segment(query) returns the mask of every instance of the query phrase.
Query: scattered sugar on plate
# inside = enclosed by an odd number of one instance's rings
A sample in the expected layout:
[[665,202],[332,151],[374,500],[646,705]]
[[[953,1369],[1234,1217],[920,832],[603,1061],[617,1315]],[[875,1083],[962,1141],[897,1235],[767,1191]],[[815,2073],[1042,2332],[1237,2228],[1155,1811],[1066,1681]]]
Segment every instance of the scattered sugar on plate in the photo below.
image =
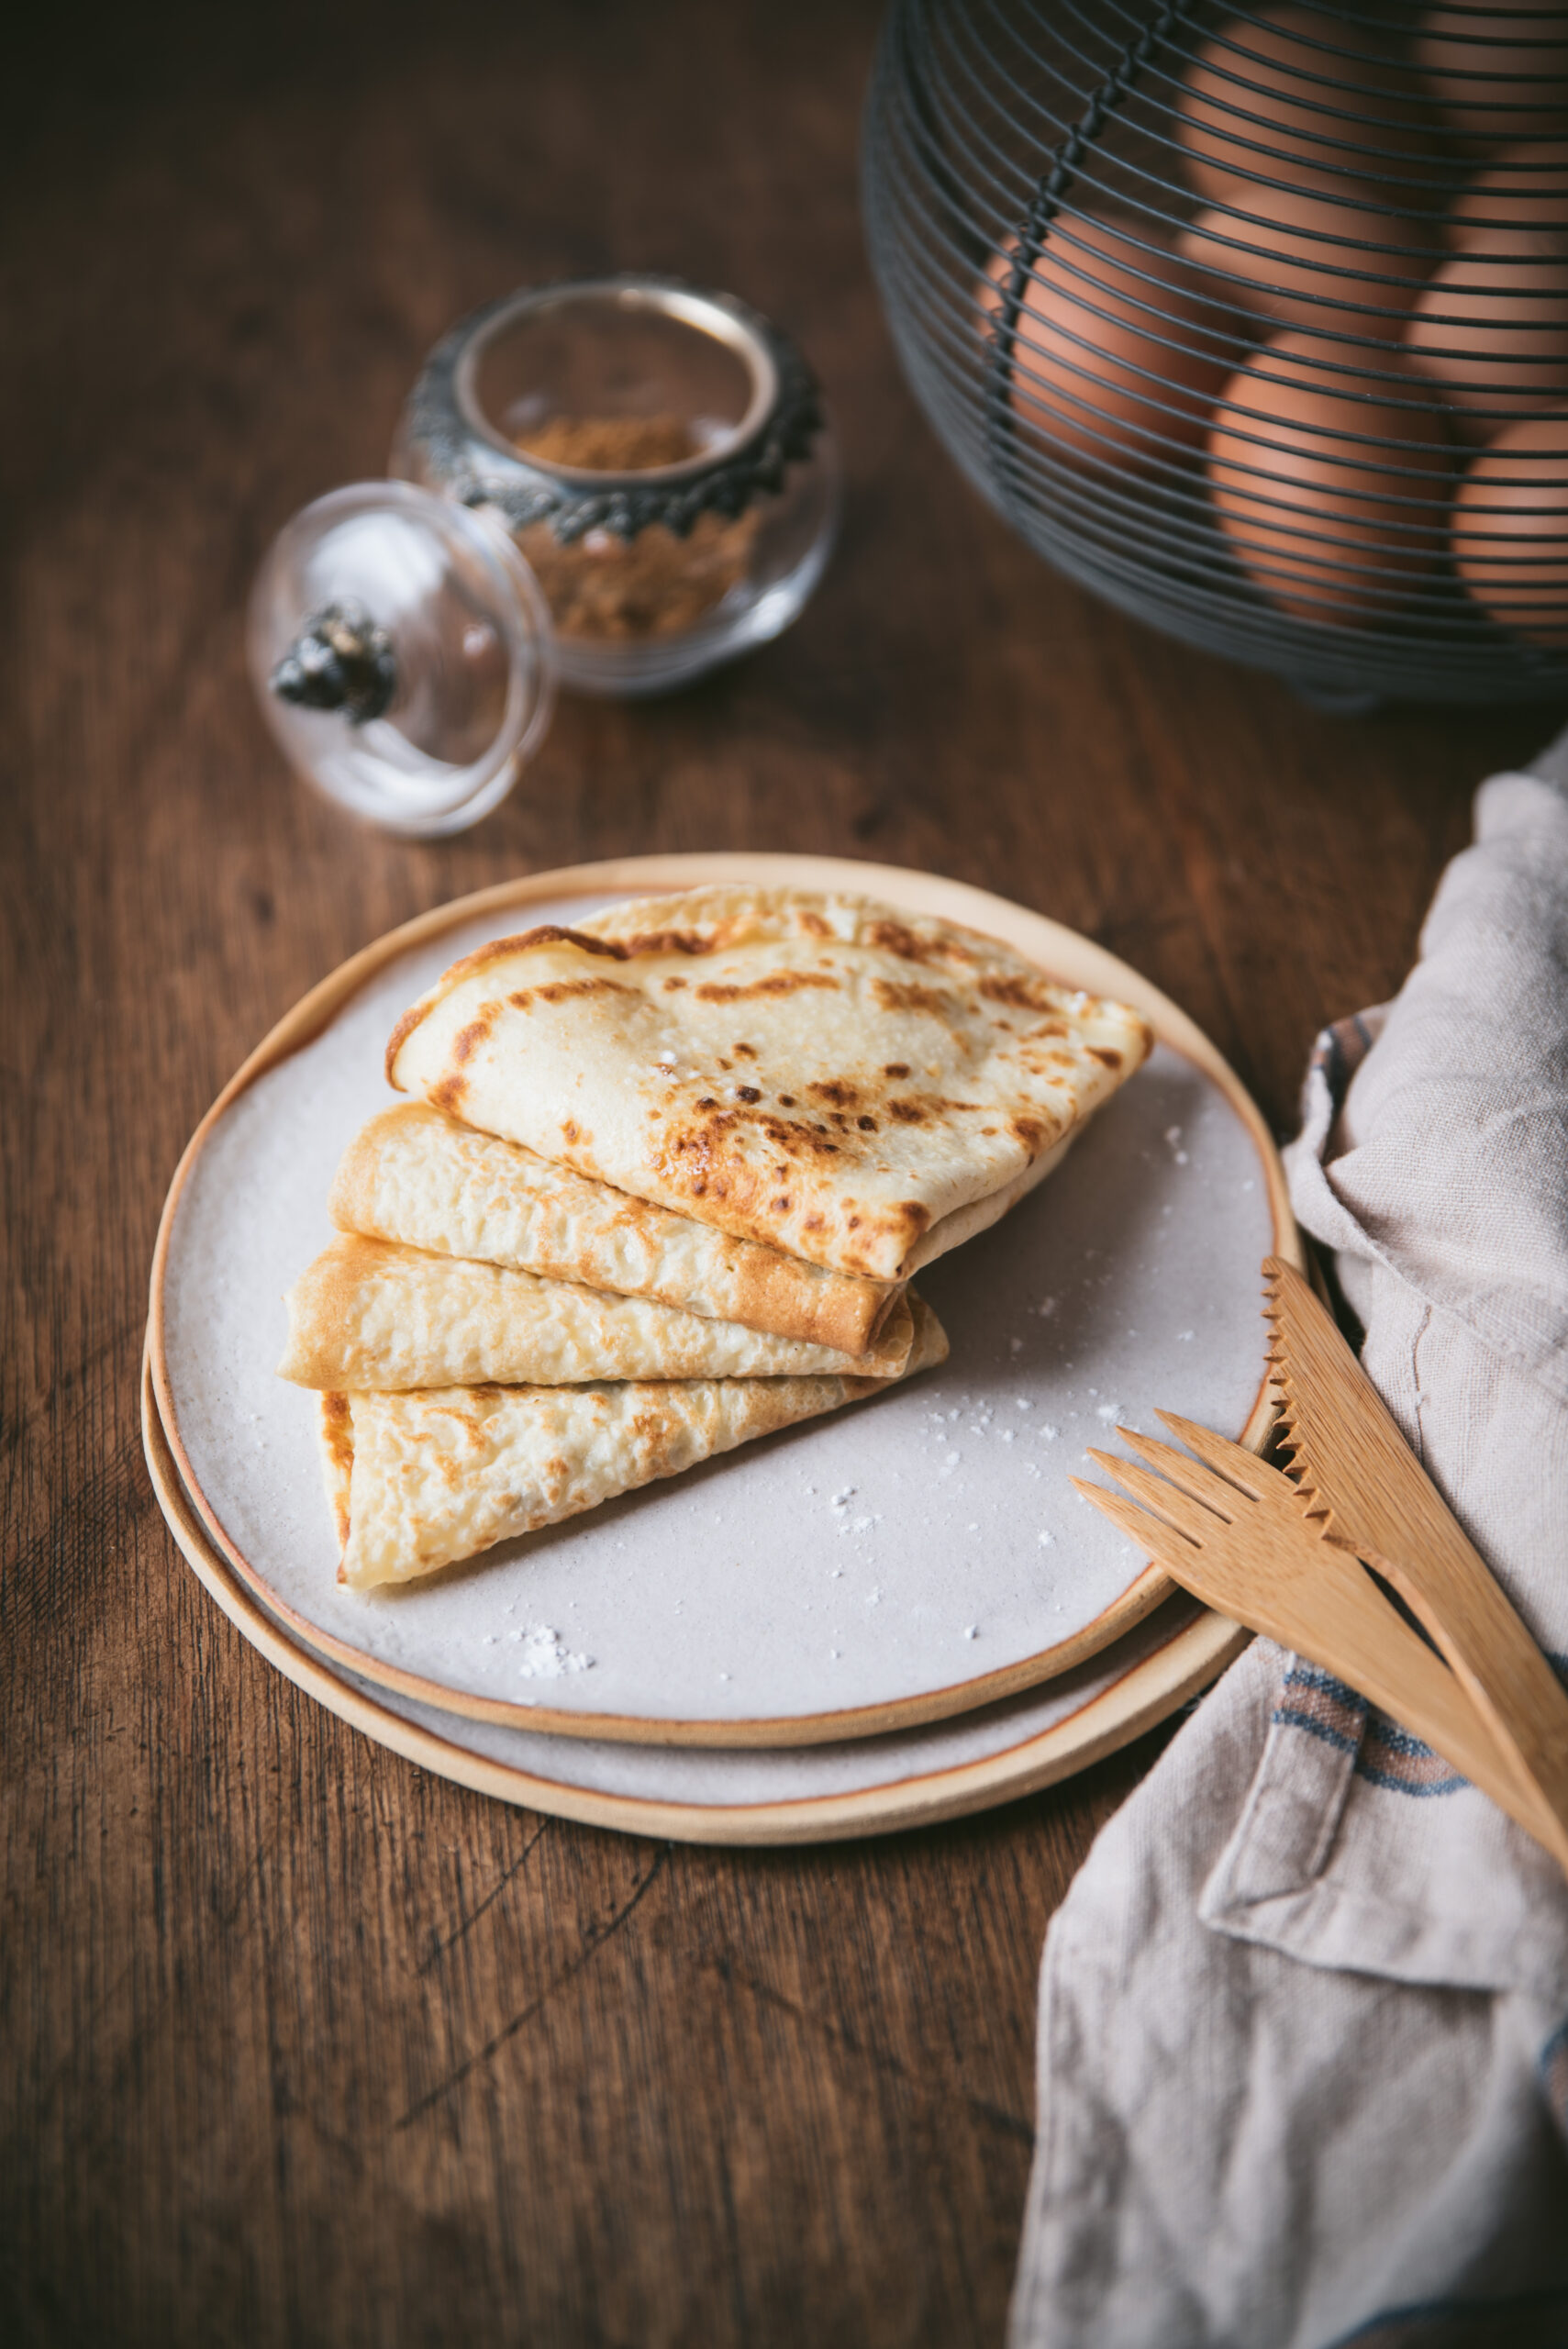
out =
[[554,1679],[593,1668],[593,1659],[579,1652],[568,1651],[553,1627],[539,1626],[523,1632],[513,1632],[512,1639],[524,1641],[524,1649],[518,1666],[519,1677],[537,1679]]

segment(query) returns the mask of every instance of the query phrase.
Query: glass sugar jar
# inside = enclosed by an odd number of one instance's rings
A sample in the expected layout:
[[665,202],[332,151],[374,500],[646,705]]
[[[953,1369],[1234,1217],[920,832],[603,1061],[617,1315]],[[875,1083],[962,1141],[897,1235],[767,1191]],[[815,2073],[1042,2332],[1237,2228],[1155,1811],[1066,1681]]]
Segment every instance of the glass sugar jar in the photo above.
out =
[[391,461],[395,474],[504,523],[550,610],[559,677],[566,688],[609,697],[655,694],[691,679],[780,633],[795,618],[819,580],[832,544],[838,512],[837,453],[814,376],[794,342],[747,304],[665,276],[622,274],[516,292],[461,322],[433,351],[405,408]]

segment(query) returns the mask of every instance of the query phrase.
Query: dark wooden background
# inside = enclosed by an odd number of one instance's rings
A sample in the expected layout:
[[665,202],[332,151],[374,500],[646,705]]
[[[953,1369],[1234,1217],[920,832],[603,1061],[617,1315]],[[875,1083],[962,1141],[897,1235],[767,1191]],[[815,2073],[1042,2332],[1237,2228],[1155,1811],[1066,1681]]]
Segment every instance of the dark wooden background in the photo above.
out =
[[[147,1270],[161,1196],[189,1130],[245,1052],[305,987],[391,923],[485,882],[587,857],[676,848],[821,850],[946,870],[1038,907],[1134,960],[1211,1030],[1284,1133],[1314,1029],[1398,985],[1440,863],[1465,839],[1471,786],[1544,738],[1553,715],[1318,717],[1277,686],[1161,642],[1051,576],[961,484],[903,391],[869,283],[857,217],[855,142],[876,17],[870,5],[707,6],[175,6],[32,13],[4,99],[3,738],[5,1323],[3,1420],[4,1915],[0,1917],[0,2336],[8,2343],[974,2343],[999,2338],[1031,2149],[1033,1979],[1044,1925],[1092,1839],[1160,1741],[978,1823],[847,1848],[751,1857],[621,1840],[491,1804],[375,1751],[277,1678],[218,1615],[176,1553],[148,1488],[136,1419]],[[826,381],[847,452],[847,527],[825,586],[794,633],[748,663],[662,705],[566,704],[525,786],[474,834],[433,849],[358,830],[287,776],[251,709],[240,651],[246,585],[271,534],[308,496],[382,469],[398,405],[431,340],[466,308],[524,280],[652,265],[736,289],[798,333]]]

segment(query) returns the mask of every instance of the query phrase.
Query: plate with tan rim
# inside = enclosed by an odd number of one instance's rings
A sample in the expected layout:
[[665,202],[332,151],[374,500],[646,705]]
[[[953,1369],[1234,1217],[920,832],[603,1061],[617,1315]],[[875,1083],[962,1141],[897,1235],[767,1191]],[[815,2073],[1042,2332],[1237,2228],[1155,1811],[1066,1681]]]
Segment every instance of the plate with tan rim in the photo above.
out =
[[972,1814],[1043,1789],[1133,1741],[1204,1689],[1249,1641],[1248,1631],[1175,1593],[1099,1655],[1031,1690],[939,1723],[843,1742],[777,1750],[683,1748],[551,1736],[446,1713],[369,1683],[314,1653],[269,1615],[222,1559],[182,1486],[144,1364],[142,1402],[144,1447],[153,1486],[174,1540],[209,1593],[246,1639],[288,1679],[371,1740],[441,1776],[486,1795],[603,1829],[728,1847],[818,1843],[906,1830]]
[[[148,1350],[161,1421],[184,1488],[227,1573],[294,1641],[390,1698],[500,1729],[650,1744],[771,1749],[884,1735],[989,1706],[1084,1665],[1170,1597],[1171,1585],[1071,1489],[1085,1444],[1169,1408],[1258,1447],[1273,1419],[1258,1266],[1269,1251],[1301,1261],[1281,1166],[1257,1108],[1202,1031],[1136,972],[1076,934],[986,892],[927,874],[832,860],[774,855],[639,859],[537,875],[445,906],[378,941],[305,996],[250,1055],[198,1128],[170,1187],[153,1262]],[[569,926],[610,903],[720,881],[855,891],[1002,938],[1063,984],[1134,1003],[1155,1028],[1154,1055],[1103,1109],[1047,1183],[1000,1224],[919,1275],[952,1341],[949,1362],[914,1381],[410,1585],[362,1594],[339,1586],[309,1397],[272,1375],[285,1331],[281,1293],[331,1234],[325,1202],[337,1159],[363,1119],[384,1103],[384,1043],[402,1011],[450,962],[527,916]]]

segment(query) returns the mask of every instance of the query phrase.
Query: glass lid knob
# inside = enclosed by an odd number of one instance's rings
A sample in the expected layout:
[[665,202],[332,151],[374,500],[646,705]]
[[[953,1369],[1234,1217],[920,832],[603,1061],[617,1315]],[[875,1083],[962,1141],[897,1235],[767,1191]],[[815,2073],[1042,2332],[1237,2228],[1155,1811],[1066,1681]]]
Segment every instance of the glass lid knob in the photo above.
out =
[[454,832],[476,822],[504,799],[548,729],[557,669],[549,613],[528,567],[497,521],[411,484],[380,480],[341,488],[306,507],[281,532],[265,559],[252,594],[249,627],[249,664],[263,714],[290,763],[332,799],[395,831],[426,836]]

